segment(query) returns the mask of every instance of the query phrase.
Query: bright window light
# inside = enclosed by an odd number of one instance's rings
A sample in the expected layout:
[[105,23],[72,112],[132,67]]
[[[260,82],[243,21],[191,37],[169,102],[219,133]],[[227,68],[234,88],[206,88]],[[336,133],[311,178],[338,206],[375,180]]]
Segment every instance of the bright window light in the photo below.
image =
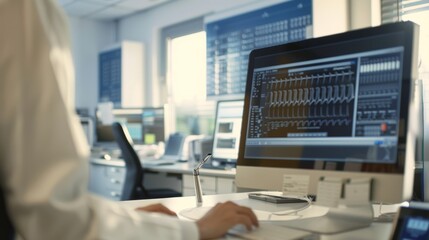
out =
[[205,86],[206,82],[206,35],[204,31],[192,34],[183,36],[171,40],[171,50],[170,54],[171,58],[170,74],[172,87],[172,95],[174,98],[175,104],[180,106],[185,105],[195,105],[196,101],[205,101],[206,94],[206,90]]
[[206,101],[206,33],[203,31],[171,39],[169,43],[168,56],[168,75],[169,102],[174,108],[174,112],[175,130],[187,134],[200,134],[211,135],[214,124],[214,103]]

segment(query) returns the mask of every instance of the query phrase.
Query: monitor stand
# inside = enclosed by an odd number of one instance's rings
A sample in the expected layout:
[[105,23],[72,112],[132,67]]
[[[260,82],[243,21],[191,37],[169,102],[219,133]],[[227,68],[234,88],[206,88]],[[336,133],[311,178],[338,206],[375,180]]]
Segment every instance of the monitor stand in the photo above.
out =
[[366,227],[370,226],[373,221],[373,208],[371,204],[367,204],[369,205],[351,206],[334,208],[330,208],[327,214],[323,216],[304,219],[300,219],[292,221],[286,221],[280,225],[303,230],[323,234],[330,234],[344,232]]

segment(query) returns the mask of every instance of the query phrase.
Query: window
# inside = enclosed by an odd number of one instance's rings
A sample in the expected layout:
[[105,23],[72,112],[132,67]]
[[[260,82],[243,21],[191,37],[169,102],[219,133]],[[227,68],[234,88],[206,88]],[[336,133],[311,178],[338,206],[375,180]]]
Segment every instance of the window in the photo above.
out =
[[212,135],[214,126],[214,121],[215,103],[206,101],[205,91],[206,77],[206,35],[204,31],[203,18],[201,17],[176,24],[162,29],[161,34],[162,43],[160,51],[161,55],[160,68],[160,77],[167,80],[160,84],[167,94],[167,98],[163,100],[170,105],[170,112],[168,113],[170,126],[169,125],[170,132],[181,132],[185,134],[200,135],[198,134]]
[[203,30],[199,32],[190,34],[170,39],[168,46],[168,53],[167,57],[168,61],[167,69],[168,69],[167,80],[169,95],[169,102],[174,110],[175,122],[175,130],[186,134],[191,134],[195,135],[200,134],[210,135],[213,130],[214,122],[213,118],[214,110],[214,103],[206,101],[206,34]]
[[[429,0],[381,0],[382,19],[382,23],[388,23],[397,21],[398,19],[406,21],[409,20],[414,22],[420,25],[419,54],[420,61],[419,64],[419,68],[420,78],[424,80],[423,83],[429,81],[429,45],[427,44],[429,41]],[[427,85],[426,88],[429,88]]]

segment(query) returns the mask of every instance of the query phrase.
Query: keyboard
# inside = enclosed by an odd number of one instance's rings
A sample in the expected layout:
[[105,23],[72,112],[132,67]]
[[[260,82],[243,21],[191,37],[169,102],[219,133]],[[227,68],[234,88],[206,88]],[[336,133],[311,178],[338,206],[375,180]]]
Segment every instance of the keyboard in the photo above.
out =
[[260,222],[260,226],[251,231],[247,231],[247,230],[243,225],[239,225],[233,228],[228,231],[228,235],[229,235],[245,239],[257,240],[261,239],[266,240],[291,240],[296,239],[311,240],[315,240],[319,239],[319,236],[310,232],[294,229],[282,226],[274,223],[264,222]]
[[[260,226],[249,232],[243,225],[238,225],[228,231],[227,235],[244,239],[249,239],[254,240],[258,239],[271,240],[290,240],[295,239],[314,240],[319,239],[318,235],[308,232],[287,227],[281,225],[283,221],[259,221]],[[193,207],[195,208],[184,209],[179,212],[179,216],[192,220],[197,220],[204,216],[212,207]]]
[[168,165],[172,165],[178,162],[176,161],[178,160],[166,159],[158,159],[146,160],[146,159],[141,161],[143,165],[143,167],[146,166],[157,166]]

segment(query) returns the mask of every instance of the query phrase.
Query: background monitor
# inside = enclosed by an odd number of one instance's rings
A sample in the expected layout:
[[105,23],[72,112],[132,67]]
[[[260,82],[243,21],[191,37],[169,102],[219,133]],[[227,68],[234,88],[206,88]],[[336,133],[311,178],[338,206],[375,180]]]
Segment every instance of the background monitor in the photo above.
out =
[[215,127],[213,139],[212,158],[212,163],[217,162],[221,165],[231,164],[235,165],[238,156],[238,152],[240,139],[242,116],[243,108],[244,103],[243,100],[234,100],[230,101],[218,101],[215,119]]
[[[121,108],[112,110],[113,117],[113,121],[123,124],[127,127],[134,144],[155,144],[161,141],[165,141],[165,112],[163,107],[155,108],[148,107],[144,108]],[[115,140],[113,134],[111,125],[103,125],[99,119],[97,119],[97,142],[114,142]]]
[[369,178],[373,180],[371,195],[372,200],[382,202],[398,202],[409,199],[412,195],[415,137],[411,135],[415,133],[413,121],[413,83],[416,71],[417,26],[409,21],[353,31],[325,37],[306,40],[252,51],[250,55],[236,181],[238,187],[256,189],[282,190],[284,174],[310,176],[309,194],[316,194],[320,177],[361,178]]
[[142,115],[142,132],[143,142],[146,144],[155,144],[159,142],[165,142],[166,127],[165,120],[165,113],[164,108],[160,107],[161,108],[144,108]]
[[160,159],[167,160],[171,160],[176,161],[181,160],[182,153],[183,149],[183,146],[185,142],[185,138],[186,138],[184,134],[177,132],[173,133],[169,136],[165,146],[165,150],[163,155]]
[[134,109],[130,108],[129,109],[125,108],[121,108],[123,109],[114,109],[113,111],[114,121],[118,122],[125,125],[126,126],[131,137],[135,145],[136,144],[142,144],[144,143],[143,132],[143,116],[144,110],[139,108]]

